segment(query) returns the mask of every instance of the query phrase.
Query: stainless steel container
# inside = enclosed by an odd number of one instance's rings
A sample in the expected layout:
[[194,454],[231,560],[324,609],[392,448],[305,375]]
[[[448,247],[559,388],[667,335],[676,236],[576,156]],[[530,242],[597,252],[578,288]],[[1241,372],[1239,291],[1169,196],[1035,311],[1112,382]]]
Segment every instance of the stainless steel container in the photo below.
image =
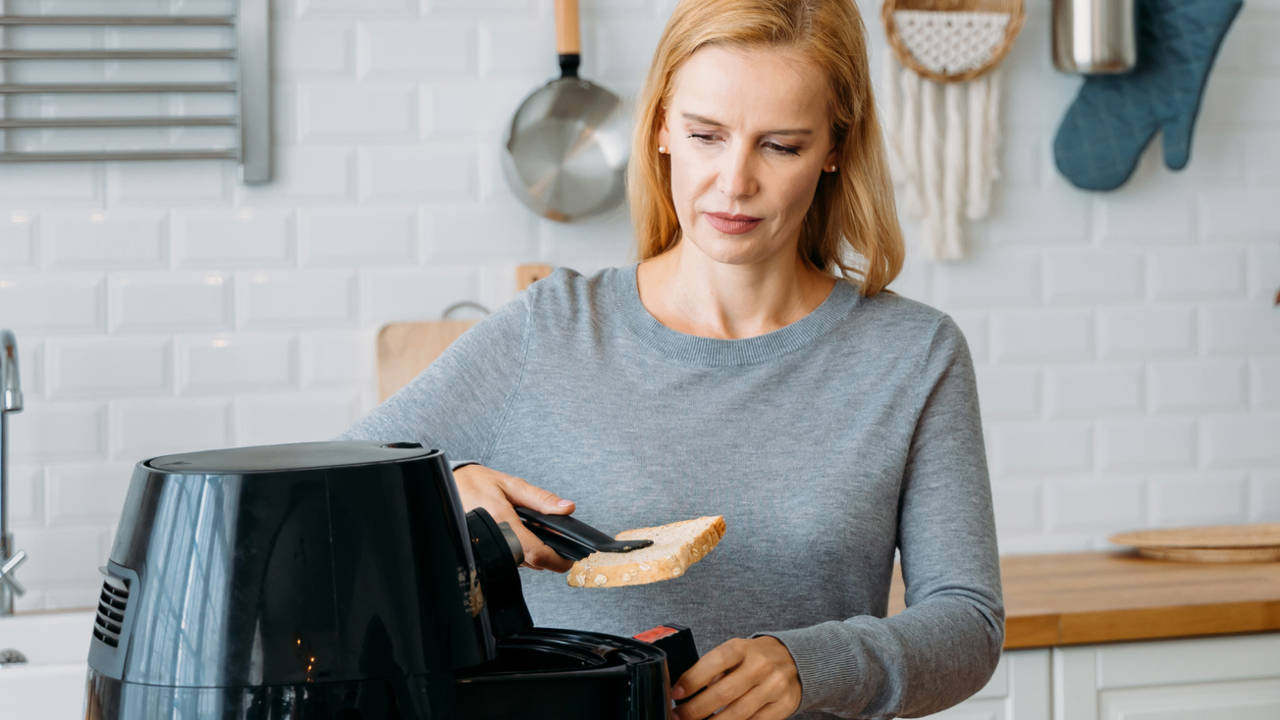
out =
[[1137,56],[1134,0],[1052,0],[1052,48],[1054,64],[1061,72],[1085,74],[1112,74],[1128,72],[1136,66]]

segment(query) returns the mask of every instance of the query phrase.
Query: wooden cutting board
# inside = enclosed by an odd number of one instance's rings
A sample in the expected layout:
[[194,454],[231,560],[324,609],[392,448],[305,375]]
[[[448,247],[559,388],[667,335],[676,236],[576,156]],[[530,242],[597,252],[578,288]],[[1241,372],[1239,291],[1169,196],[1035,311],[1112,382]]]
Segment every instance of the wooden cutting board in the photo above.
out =
[[[438,320],[418,322],[394,322],[383,326],[378,333],[376,353],[379,401],[384,400],[415,377],[441,354],[459,337],[476,324],[479,320]],[[525,264],[517,267],[515,281],[517,292],[524,290],[534,282],[550,274],[552,266],[543,264]]]
[[1113,535],[1108,539],[1114,544],[1132,546],[1142,555],[1158,559],[1191,562],[1264,562],[1280,560],[1280,524],[1241,524],[1133,531]]

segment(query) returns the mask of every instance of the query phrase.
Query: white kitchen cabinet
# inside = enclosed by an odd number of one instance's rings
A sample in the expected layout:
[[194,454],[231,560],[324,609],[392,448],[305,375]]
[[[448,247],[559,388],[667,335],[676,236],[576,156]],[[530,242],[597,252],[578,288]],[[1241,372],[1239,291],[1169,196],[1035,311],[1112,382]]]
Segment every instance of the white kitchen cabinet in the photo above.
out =
[[1280,633],[1260,634],[1054,648],[1052,659],[1055,720],[1277,720],[1280,716]]
[[1280,633],[1257,634],[1007,651],[986,687],[962,704],[928,718],[939,720],[1280,720]]
[[987,685],[963,703],[945,711],[927,717],[939,720],[1050,720],[1051,701],[1050,692],[1050,649],[1031,649],[1005,652]]

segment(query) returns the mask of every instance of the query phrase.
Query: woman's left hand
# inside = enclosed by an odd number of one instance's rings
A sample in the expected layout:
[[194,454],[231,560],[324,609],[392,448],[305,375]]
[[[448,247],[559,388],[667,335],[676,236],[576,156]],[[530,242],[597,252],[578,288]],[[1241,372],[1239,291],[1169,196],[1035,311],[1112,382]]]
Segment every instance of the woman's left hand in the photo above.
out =
[[699,694],[675,708],[672,715],[673,720],[699,720],[715,715],[716,720],[778,720],[788,717],[798,709],[801,698],[801,687],[795,663],[786,647],[774,637],[763,636],[751,639],[734,638],[707,653],[680,677],[672,691],[672,696],[677,700]]

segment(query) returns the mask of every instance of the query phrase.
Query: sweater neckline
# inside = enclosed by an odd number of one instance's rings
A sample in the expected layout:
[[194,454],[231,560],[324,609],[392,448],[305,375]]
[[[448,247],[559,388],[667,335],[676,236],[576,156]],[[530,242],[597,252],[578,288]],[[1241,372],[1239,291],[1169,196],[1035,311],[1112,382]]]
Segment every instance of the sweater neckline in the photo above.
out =
[[830,330],[857,305],[860,296],[853,284],[839,277],[826,298],[819,306],[795,322],[766,334],[740,339],[720,339],[687,334],[667,327],[649,312],[640,299],[637,276],[639,262],[620,268],[623,279],[621,296],[618,306],[619,312],[630,329],[647,345],[675,360],[688,364],[707,366],[725,366],[754,364],[768,361],[799,349]]

